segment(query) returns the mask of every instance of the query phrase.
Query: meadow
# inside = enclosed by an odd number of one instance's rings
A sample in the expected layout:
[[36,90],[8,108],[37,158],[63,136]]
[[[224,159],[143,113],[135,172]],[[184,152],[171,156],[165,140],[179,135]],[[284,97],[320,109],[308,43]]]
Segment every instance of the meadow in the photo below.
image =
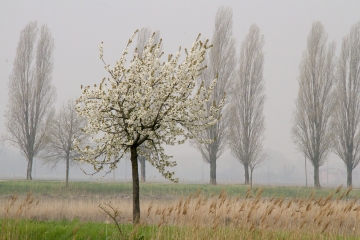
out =
[[[60,181],[40,181],[12,180],[10,181],[0,181],[0,196],[14,194],[25,195],[30,192],[35,195],[58,196],[70,196],[77,197],[81,196],[112,195],[132,195],[132,182],[103,182],[99,181],[93,182],[71,182],[68,188],[65,187],[65,183]],[[217,195],[222,191],[226,191],[227,195],[232,196],[241,196],[246,195],[249,187],[246,185],[237,185],[233,184],[223,185],[195,184],[158,183],[154,182],[140,183],[140,194],[143,196],[187,196],[195,193],[199,191],[206,196]],[[334,190],[330,188],[324,188],[315,191],[311,187],[285,186],[287,187],[277,186],[264,186],[262,193],[262,197],[267,198],[275,197],[294,198],[307,198],[313,191],[316,197],[325,197]],[[353,189],[350,193],[348,197],[353,198],[360,196],[360,189]],[[254,192],[261,187],[253,186]]]
[[301,187],[263,187],[257,186],[250,190],[247,186],[237,185],[212,186],[208,185],[147,183],[141,184],[141,215],[140,224],[135,226],[131,225],[132,215],[131,183],[72,182],[67,189],[62,182],[48,181],[1,181],[0,186],[0,239],[54,239],[54,235],[58,239],[360,239],[360,205],[358,201],[359,189],[325,189],[317,190]]

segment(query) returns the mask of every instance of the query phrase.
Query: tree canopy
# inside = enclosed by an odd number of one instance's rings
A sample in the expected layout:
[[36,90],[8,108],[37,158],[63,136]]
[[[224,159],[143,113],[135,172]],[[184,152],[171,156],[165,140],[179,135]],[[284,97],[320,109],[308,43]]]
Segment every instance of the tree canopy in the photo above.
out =
[[[133,220],[135,224],[140,217],[139,202],[138,162],[137,158],[138,154],[144,156],[165,178],[177,182],[173,172],[166,170],[167,167],[175,166],[176,162],[170,161],[170,157],[164,153],[163,144],[171,145],[184,143],[188,139],[198,138],[198,133],[216,123],[220,117],[219,112],[224,103],[225,97],[217,106],[215,102],[208,112],[205,107],[210,98],[216,82],[215,78],[207,89],[203,83],[197,87],[196,80],[205,68],[202,63],[209,48],[208,41],[202,42],[199,35],[189,50],[185,49],[186,56],[180,64],[180,47],[175,55],[170,54],[165,62],[160,61],[163,53],[160,53],[162,40],[154,44],[154,34],[150,38],[141,56],[136,50],[128,65],[126,62],[126,57],[130,45],[137,31],[136,31],[129,40],[123,54],[112,68],[103,59],[103,42],[100,46],[100,55],[110,76],[106,78],[98,85],[84,87],[81,95],[77,100],[77,112],[88,119],[84,131],[92,136],[96,143],[93,147],[87,146],[81,149],[78,142],[74,145],[82,155],[78,160],[92,164],[96,172],[102,171],[110,172],[125,154],[130,152],[133,172],[134,213]],[[201,139],[206,142],[212,139]]]

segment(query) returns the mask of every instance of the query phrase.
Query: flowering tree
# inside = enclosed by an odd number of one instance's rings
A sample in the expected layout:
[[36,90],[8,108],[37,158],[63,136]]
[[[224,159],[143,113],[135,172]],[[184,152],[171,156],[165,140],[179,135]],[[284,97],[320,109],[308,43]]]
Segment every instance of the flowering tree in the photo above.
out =
[[[186,56],[182,63],[179,63],[181,47],[174,56],[170,54],[166,62],[161,62],[160,58],[164,54],[160,53],[162,41],[154,45],[154,33],[149,40],[141,56],[136,50],[127,68],[125,65],[128,49],[137,31],[136,31],[129,40],[123,54],[113,67],[108,66],[103,59],[103,44],[100,45],[100,56],[110,76],[103,79],[99,86],[87,86],[83,88],[82,94],[77,100],[77,110],[80,115],[87,117],[88,123],[84,130],[94,138],[97,143],[95,147],[86,146],[82,149],[77,142],[75,147],[83,154],[78,160],[92,164],[96,172],[103,171],[107,173],[116,168],[117,164],[126,153],[130,152],[132,167],[133,191],[133,223],[138,223],[140,216],[138,163],[137,158],[138,154],[145,156],[149,163],[156,167],[164,177],[172,181],[177,182],[173,172],[169,172],[164,168],[175,166],[176,162],[170,161],[170,157],[164,153],[163,143],[171,145],[184,143],[188,139],[197,138],[198,133],[218,122],[219,111],[224,103],[224,98],[218,105],[214,104],[210,111],[205,111],[205,104],[209,101],[216,82],[216,78],[207,90],[202,83],[196,91],[196,79],[205,67],[201,67],[206,52],[209,48],[208,41],[203,42],[199,40],[200,34],[189,50],[185,49]],[[203,139],[205,143],[212,139]]]

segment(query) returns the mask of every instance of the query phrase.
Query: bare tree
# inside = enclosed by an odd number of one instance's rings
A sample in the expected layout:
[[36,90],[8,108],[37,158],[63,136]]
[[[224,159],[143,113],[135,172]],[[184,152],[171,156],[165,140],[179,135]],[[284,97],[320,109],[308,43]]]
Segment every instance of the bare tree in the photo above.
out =
[[347,169],[347,186],[352,187],[352,170],[359,164],[360,158],[360,22],[351,27],[349,36],[344,37],[338,63],[337,80],[335,86],[335,95],[336,103],[333,117],[334,139],[334,151],[344,162]]
[[264,153],[263,153],[253,161],[251,161],[249,165],[250,171],[250,189],[252,189],[253,183],[253,173],[254,169],[259,167],[262,166],[262,165],[267,158],[267,155]]
[[299,69],[300,75],[298,79],[299,85],[299,89],[298,96],[296,100],[296,109],[294,113],[294,122],[292,130],[292,136],[297,147],[310,161],[314,167],[314,185],[317,189],[321,187],[319,177],[319,168],[327,158],[331,147],[332,139],[332,134],[330,126],[330,122],[333,106],[333,99],[332,91],[335,79],[335,62],[334,58],[335,48],[335,43],[327,45],[327,35],[321,22],[314,22],[307,40],[307,48],[303,54]]
[[[143,51],[153,33],[149,27],[146,27],[139,30],[137,38],[136,50],[139,55],[140,58],[142,58]],[[139,156],[138,158],[140,165],[140,181],[142,182],[146,182],[146,158],[143,156]],[[160,31],[158,30],[154,32],[153,40],[155,44],[159,44],[160,40]],[[162,43],[160,49],[159,54],[161,54],[162,47]]]
[[[160,41],[160,31],[158,30],[154,32],[153,33],[149,27],[144,27],[146,28],[141,28],[138,33],[136,46],[137,52],[140,58],[142,58],[143,51],[147,44],[149,40],[152,36],[152,34],[154,34],[153,39],[154,43],[158,44]],[[161,44],[161,48],[159,54],[161,54],[162,46]]]
[[[231,7],[220,7],[216,14],[214,31],[212,41],[213,47],[209,52],[208,60],[204,63],[207,67],[199,79],[206,86],[210,86],[212,80],[217,76],[218,80],[212,95],[211,101],[207,102],[206,110],[210,112],[214,102],[215,103],[219,103],[224,96],[225,92],[230,92],[230,86],[234,73],[236,62],[236,57],[235,40],[233,37],[232,29],[233,23],[232,19],[233,15]],[[226,140],[227,118],[223,117],[220,121],[200,134],[200,139],[214,139],[211,143],[194,142],[195,147],[201,152],[203,160],[210,165],[210,184],[216,185],[216,168],[217,160],[223,153],[226,147]],[[219,115],[225,114],[226,109],[222,109]]]
[[304,159],[305,165],[305,177],[306,183],[306,187],[308,187],[308,183],[307,172],[306,159],[306,155],[305,157],[305,161]]
[[0,142],[0,158],[3,162],[7,157],[7,153],[5,148],[3,144]]
[[262,142],[264,138],[263,134],[265,129],[263,110],[265,100],[263,71],[264,53],[263,54],[264,38],[256,24],[254,24],[250,27],[249,32],[242,43],[240,57],[240,64],[235,85],[236,91],[233,91],[233,100],[230,109],[230,120],[228,137],[229,139],[229,146],[233,154],[244,167],[245,171],[245,184],[249,184],[249,166],[251,171],[263,160],[263,151]]
[[75,157],[80,157],[79,153],[75,150],[73,148],[74,141],[84,142],[87,136],[83,130],[86,124],[86,119],[78,115],[75,108],[75,101],[70,100],[63,106],[58,113],[53,119],[50,125],[49,130],[47,134],[47,143],[45,149],[41,155],[44,164],[50,166],[51,169],[54,169],[58,163],[65,161],[66,165],[66,186],[68,186],[69,174],[69,166],[79,162],[73,161]]
[[146,182],[146,167],[145,169],[146,160],[145,156],[139,156],[140,169],[140,181],[142,182]]
[[52,112],[52,105],[56,98],[54,86],[51,84],[53,65],[53,56],[54,42],[50,31],[46,25],[41,26],[40,36],[38,36],[37,22],[31,22],[22,30],[18,45],[13,69],[8,86],[9,88],[9,98],[6,112],[5,113],[6,123],[5,123],[7,135],[3,138],[14,146],[20,149],[21,153],[26,157],[28,162],[27,173],[27,179],[32,179],[32,171],[33,159],[44,147],[44,138]]

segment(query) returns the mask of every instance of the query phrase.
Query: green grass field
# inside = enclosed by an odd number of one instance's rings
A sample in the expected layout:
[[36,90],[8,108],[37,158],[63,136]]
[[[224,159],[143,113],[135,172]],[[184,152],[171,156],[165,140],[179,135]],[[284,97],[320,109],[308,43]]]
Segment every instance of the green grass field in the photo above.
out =
[[[65,188],[64,182],[56,181],[18,181],[13,180],[11,181],[0,181],[0,195],[7,195],[15,193],[22,195],[31,192],[37,195],[87,195],[92,194],[99,195],[132,194],[132,185],[130,182],[124,183],[92,182],[71,182],[68,188]],[[223,190],[225,190],[229,196],[237,196],[239,195],[245,197],[247,191],[249,187],[244,185],[218,185],[214,186],[207,184],[200,184],[148,183],[140,183],[140,195],[164,195],[187,196],[196,192],[199,191],[206,196],[217,195]],[[334,189],[326,188],[315,190],[313,188],[299,187],[271,187],[265,186],[261,197],[269,198],[273,197],[296,198],[308,198],[314,190],[316,197],[326,197]],[[360,197],[360,189],[353,189],[348,197],[353,198]],[[261,187],[255,186],[254,190],[258,189]]]

